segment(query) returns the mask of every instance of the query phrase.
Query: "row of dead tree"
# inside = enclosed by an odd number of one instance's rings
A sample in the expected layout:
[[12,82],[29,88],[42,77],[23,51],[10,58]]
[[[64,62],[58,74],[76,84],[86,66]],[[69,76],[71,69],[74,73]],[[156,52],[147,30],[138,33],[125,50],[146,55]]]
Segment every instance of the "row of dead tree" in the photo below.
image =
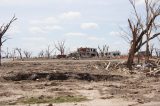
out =
[[[53,50],[49,44],[45,50],[41,50],[38,54],[38,58],[46,58],[50,59],[48,58],[54,58],[52,57],[57,55],[56,54],[55,48],[59,53],[59,55],[67,55],[66,51],[65,41],[59,41],[56,43],[54,43],[54,47],[55,47]],[[25,50],[20,49],[22,48],[16,48],[11,51],[8,50],[8,47],[6,51],[2,51],[4,56],[2,57],[5,58],[13,58],[13,60],[16,58],[18,58],[22,60],[25,58],[26,59],[27,59],[31,58],[32,54],[32,52]],[[101,57],[105,57],[109,50],[109,46],[105,45],[101,46],[103,47],[98,46],[98,51],[99,49],[98,56]]]
[[[9,52],[8,47],[6,53],[5,51],[1,51],[5,54],[4,57],[5,58],[12,58],[13,60],[16,59],[21,59],[22,60],[31,58],[32,54],[32,52],[25,50],[20,49],[22,48],[16,48],[12,50],[14,51]],[[52,50],[49,44],[45,50],[41,50],[38,54],[38,57],[41,58],[48,58],[48,59],[52,57],[52,52],[53,54],[54,50],[53,48]],[[64,55],[65,53],[65,41],[60,41],[62,42],[58,41],[59,42],[55,43],[55,49],[59,51],[60,53],[60,55]]]

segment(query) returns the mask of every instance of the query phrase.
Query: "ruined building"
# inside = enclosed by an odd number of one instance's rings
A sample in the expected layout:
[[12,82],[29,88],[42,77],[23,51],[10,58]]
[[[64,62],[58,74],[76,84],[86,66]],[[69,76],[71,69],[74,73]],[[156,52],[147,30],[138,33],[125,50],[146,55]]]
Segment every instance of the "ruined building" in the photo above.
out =
[[78,48],[77,51],[80,57],[84,58],[88,58],[98,56],[98,53],[96,48],[86,48],[88,47],[84,48],[80,47],[82,48]]

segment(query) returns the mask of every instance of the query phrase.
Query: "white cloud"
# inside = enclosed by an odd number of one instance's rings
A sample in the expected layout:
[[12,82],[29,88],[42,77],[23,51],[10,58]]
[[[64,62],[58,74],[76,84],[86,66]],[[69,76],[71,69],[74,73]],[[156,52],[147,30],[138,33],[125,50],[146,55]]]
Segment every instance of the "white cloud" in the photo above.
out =
[[28,29],[30,30],[29,31],[32,33],[45,33],[47,32],[43,31],[43,29],[39,27],[32,27]]
[[46,2],[45,0],[0,0],[0,5],[17,5],[15,6],[20,5],[26,5],[24,6],[29,5],[37,5],[37,3],[42,5],[47,4],[53,1],[48,0],[50,1]]
[[64,20],[68,20],[68,19],[70,20],[78,18],[81,16],[80,12],[75,12],[71,11],[69,12],[63,13],[59,15],[55,16],[47,17],[43,19],[30,20],[32,21],[28,22],[31,24],[31,28],[29,28],[29,31],[33,33],[45,33],[51,31],[57,30],[61,30],[64,29],[60,26],[56,24],[61,24]]
[[46,25],[53,24],[57,24],[64,21],[65,19],[65,21],[68,20],[73,20],[81,17],[81,13],[79,12],[70,11],[68,12],[67,12],[60,14],[56,16],[52,16],[41,19],[30,20],[32,21],[28,22],[33,25]]
[[124,32],[122,31],[119,32],[113,31],[109,33],[109,35],[114,36],[119,36],[124,35]]
[[115,32],[113,31],[109,33],[109,35],[114,36],[116,36],[120,34],[119,32]]
[[60,20],[56,17],[52,16],[51,17],[47,17],[43,19],[36,20],[32,20],[30,21],[31,27],[29,29],[30,32],[35,33],[45,33],[57,30],[60,30],[64,29],[60,26],[55,24],[59,24]]
[[69,37],[86,37],[87,35],[83,33],[76,32],[73,32],[69,33],[64,34]]
[[72,3],[76,1],[79,1],[77,0],[64,0],[67,2]]
[[60,26],[54,25],[56,26],[45,26],[44,29],[47,30],[53,31],[56,30],[60,30],[64,29]]
[[102,41],[106,39],[94,36],[91,36],[87,38],[92,41]]
[[33,33],[46,33],[57,30],[61,30],[64,29],[60,26],[55,26],[57,25],[53,26],[50,25],[46,26],[34,26],[30,28],[29,29],[30,32]]
[[60,4],[65,3],[71,3],[79,1],[80,0],[63,0],[63,2],[62,2],[58,0],[47,0],[47,3],[46,0],[0,0],[0,5],[4,4],[3,5],[5,4],[10,5],[26,5],[30,4],[28,5],[35,4],[33,5],[41,4],[42,5],[52,3],[62,3]]
[[24,2],[27,3],[29,2],[27,1],[31,1],[29,0],[26,1],[28,2],[25,2],[26,0],[11,0],[13,1],[9,0],[0,0],[1,3],[0,3],[1,5],[2,3],[5,4],[14,4],[19,3],[20,4],[24,3]]
[[66,12],[60,15],[60,18],[63,19],[70,19],[68,20],[76,19],[81,17],[81,13],[79,12],[69,11],[71,12]]
[[87,39],[91,41],[101,41],[105,39],[103,38],[94,36],[85,34],[86,33],[74,32],[69,32],[71,33],[66,33],[65,36],[72,37],[79,37]]
[[94,23],[82,23],[81,26],[82,29],[97,29],[98,28],[98,24]]
[[53,17],[49,17],[42,19],[31,20],[30,23],[30,24],[35,25],[46,25],[55,24],[59,23],[59,21],[56,17],[52,16]]
[[44,37],[23,37],[22,40],[29,41],[35,41],[33,42],[42,41],[46,41],[46,38]]

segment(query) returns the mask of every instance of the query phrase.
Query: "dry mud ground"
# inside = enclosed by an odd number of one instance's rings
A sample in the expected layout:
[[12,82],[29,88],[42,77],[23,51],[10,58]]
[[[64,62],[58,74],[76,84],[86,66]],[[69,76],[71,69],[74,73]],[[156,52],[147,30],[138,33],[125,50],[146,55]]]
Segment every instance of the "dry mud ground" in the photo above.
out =
[[[160,77],[146,77],[145,73],[140,71],[132,72],[132,75],[128,70],[114,69],[110,68],[109,70],[105,70],[106,61],[99,60],[101,61],[94,60],[96,61],[88,60],[45,60],[41,61],[39,60],[37,61],[23,61],[9,62],[3,63],[3,65],[0,69],[0,106],[48,106],[49,103],[51,103],[55,106],[160,106]],[[55,98],[62,98],[60,97],[66,98],[59,101],[55,101]],[[33,98],[37,98],[33,100]]]

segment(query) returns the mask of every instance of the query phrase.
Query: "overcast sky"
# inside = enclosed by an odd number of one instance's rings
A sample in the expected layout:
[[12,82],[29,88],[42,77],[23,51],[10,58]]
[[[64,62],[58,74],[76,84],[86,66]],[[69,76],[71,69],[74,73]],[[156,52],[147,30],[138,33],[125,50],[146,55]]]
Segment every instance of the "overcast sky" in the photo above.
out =
[[[54,46],[54,42],[65,40],[67,48],[71,51],[76,50],[77,47],[93,47],[97,48],[98,45],[102,46],[102,45],[106,44],[110,46],[110,51],[115,50],[119,50],[125,53],[128,51],[128,44],[121,38],[120,34],[120,27],[127,28],[127,19],[132,16],[131,12],[132,12],[131,6],[128,0],[0,0],[0,5],[1,7],[0,12],[1,16],[0,19],[0,24],[7,23],[12,17],[15,14],[18,20],[13,23],[10,28],[6,35],[10,38],[3,46],[4,51],[7,47],[11,50],[16,47],[31,51],[37,53],[41,50],[46,48],[48,44],[49,45]],[[137,0],[137,6],[141,8],[142,1],[144,0]]]

